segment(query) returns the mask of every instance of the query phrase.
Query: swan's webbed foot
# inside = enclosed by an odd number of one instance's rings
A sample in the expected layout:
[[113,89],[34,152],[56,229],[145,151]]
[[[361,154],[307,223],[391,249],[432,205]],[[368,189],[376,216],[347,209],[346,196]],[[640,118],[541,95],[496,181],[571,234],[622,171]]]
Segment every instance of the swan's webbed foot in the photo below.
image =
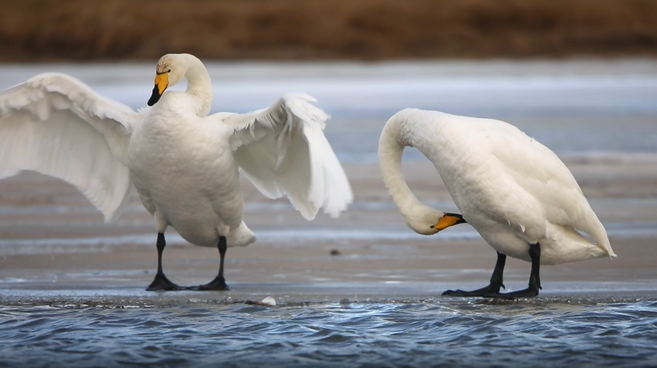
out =
[[163,291],[182,290],[183,288],[176,284],[172,282],[162,273],[157,273],[152,283],[147,287],[146,291]]
[[156,245],[158,253],[158,266],[156,275],[152,283],[147,287],[146,291],[158,291],[179,290],[184,289],[172,282],[166,277],[163,271],[162,262],[162,257],[163,251],[166,245],[164,233],[158,233]]
[[208,283],[203,285],[197,286],[199,287],[195,290],[206,291],[217,291],[230,290],[228,286],[225,281],[224,277],[220,276],[216,276],[215,279]]
[[443,293],[442,296],[467,297],[484,297],[494,295],[499,295],[500,289],[505,287],[503,283],[503,271],[505,266],[506,256],[507,255],[497,252],[497,259],[495,267],[488,286],[478,289],[470,291],[458,290],[448,290]]
[[442,296],[465,297],[483,297],[495,295],[499,295],[500,288],[505,288],[504,284],[489,284],[488,286],[478,289],[470,291],[466,291],[458,289],[459,290],[448,290],[442,293]]
[[491,295],[483,295],[486,297],[506,299],[529,298],[538,296],[539,292],[539,288],[531,287],[531,286],[526,289],[516,291],[507,293],[499,293]]
[[490,297],[507,299],[526,298],[537,297],[541,288],[540,277],[540,258],[541,250],[540,246],[537,242],[536,244],[530,244],[529,253],[531,259],[532,265],[528,287],[529,288],[507,293],[499,293],[495,295],[486,295]]
[[218,275],[211,282],[204,285],[197,286],[199,287],[193,289],[197,290],[206,291],[213,290],[218,291],[225,290],[229,290],[229,288],[225,281],[224,274],[224,261],[225,255],[227,248],[227,240],[225,236],[220,236],[219,241],[217,247],[219,251],[220,255],[220,265]]

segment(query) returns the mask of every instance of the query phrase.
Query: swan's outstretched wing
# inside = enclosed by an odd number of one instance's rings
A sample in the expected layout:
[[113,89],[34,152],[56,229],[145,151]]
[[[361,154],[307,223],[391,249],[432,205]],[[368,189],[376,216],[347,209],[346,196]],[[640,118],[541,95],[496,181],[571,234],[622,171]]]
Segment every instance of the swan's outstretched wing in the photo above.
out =
[[24,170],[32,170],[58,178],[74,185],[104,214],[106,221],[116,220],[129,196],[131,183],[126,155],[132,128],[139,120],[138,113],[126,106],[101,96],[76,79],[63,74],[48,73],[39,75],[0,93],[0,179],[15,175]]
[[353,199],[351,188],[343,169],[323,132],[328,115],[312,104],[316,100],[305,94],[287,94],[269,108],[246,114],[234,114],[223,118],[223,122],[233,127],[234,132],[231,138],[231,146],[235,153],[235,159],[246,175],[263,194],[271,198],[277,198],[286,194],[295,208],[299,210],[306,219],[313,219],[320,208],[333,217],[337,217]]

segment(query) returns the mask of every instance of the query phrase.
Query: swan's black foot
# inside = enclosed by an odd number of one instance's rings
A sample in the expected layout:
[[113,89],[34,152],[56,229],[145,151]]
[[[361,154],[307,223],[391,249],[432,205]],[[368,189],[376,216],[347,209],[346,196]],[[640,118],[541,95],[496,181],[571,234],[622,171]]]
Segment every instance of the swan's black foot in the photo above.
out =
[[539,288],[533,287],[529,287],[529,288],[512,292],[506,293],[500,293],[489,295],[483,295],[486,297],[499,298],[506,299],[529,298],[535,297],[539,295]]
[[499,295],[500,288],[505,288],[503,284],[491,284],[486,287],[470,291],[458,290],[448,290],[443,293],[442,296],[465,297],[482,297],[495,295]]
[[202,285],[198,286],[197,290],[206,291],[215,291],[230,290],[223,277],[217,276],[214,280],[209,283]]
[[541,250],[540,246],[537,242],[536,244],[530,244],[529,253],[531,259],[532,265],[528,287],[529,288],[507,293],[499,293],[495,295],[485,295],[488,297],[508,299],[525,298],[537,297],[541,288],[540,275],[540,258]]
[[183,288],[176,284],[172,282],[162,273],[157,273],[152,283],[148,286],[147,291],[163,291],[182,290]]

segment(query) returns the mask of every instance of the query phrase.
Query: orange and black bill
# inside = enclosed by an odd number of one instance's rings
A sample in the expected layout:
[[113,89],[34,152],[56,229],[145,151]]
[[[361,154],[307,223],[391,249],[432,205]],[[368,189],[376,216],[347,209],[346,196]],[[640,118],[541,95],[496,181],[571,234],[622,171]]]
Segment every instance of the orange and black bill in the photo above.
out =
[[466,223],[466,221],[461,214],[449,213],[445,213],[439,220],[437,224],[433,227],[439,231],[457,224]]
[[150,98],[147,102],[148,106],[152,106],[158,102],[163,93],[168,87],[168,73],[164,73],[160,74],[157,74],[155,78],[155,85],[153,89],[152,94]]

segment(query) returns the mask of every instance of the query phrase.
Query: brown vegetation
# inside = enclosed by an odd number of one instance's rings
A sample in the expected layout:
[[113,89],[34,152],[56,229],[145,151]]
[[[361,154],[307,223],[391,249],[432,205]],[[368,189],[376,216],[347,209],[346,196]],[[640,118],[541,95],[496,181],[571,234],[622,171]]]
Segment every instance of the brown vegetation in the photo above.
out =
[[598,56],[657,55],[657,1],[651,0],[402,0],[156,0],[0,0],[0,61],[154,59],[168,52],[189,52],[203,58],[228,59],[358,59],[441,58]]

